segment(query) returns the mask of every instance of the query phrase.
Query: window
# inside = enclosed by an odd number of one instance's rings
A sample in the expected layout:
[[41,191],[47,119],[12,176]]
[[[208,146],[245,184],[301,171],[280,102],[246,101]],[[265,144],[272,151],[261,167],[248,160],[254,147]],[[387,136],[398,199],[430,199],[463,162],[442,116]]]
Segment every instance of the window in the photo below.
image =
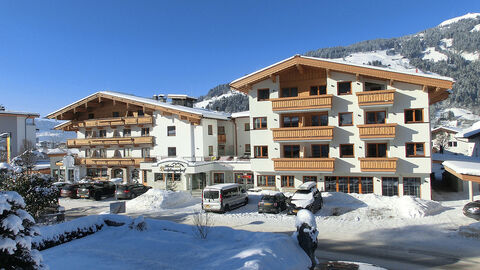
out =
[[225,156],[225,145],[218,145],[218,155],[221,156]]
[[385,143],[367,143],[367,151],[366,156],[369,157],[386,157],[387,155],[387,144]]
[[213,146],[209,146],[208,149],[208,154],[209,156],[213,156],[214,153],[213,152],[214,148],[213,150]]
[[88,138],[92,138],[93,136],[93,132],[91,130],[87,130],[85,133],[85,137]]
[[413,196],[420,197],[420,191],[421,179],[416,177],[404,177],[403,180],[403,191],[404,189],[403,195],[408,195]]
[[354,157],[354,145],[352,144],[341,144],[340,147],[340,157],[346,158],[353,157]]
[[174,126],[167,126],[167,136],[176,136],[176,127]]
[[373,177],[358,177],[336,176],[326,176],[325,179],[325,191],[332,192],[357,193],[362,194],[373,193]]
[[234,175],[235,183],[240,184],[253,184],[253,174],[251,173],[234,173]]
[[407,109],[404,111],[405,117],[405,123],[419,123],[423,122],[423,109]]
[[214,173],[214,184],[218,184],[223,183],[225,182],[224,175],[224,173]]
[[257,158],[268,158],[268,146],[255,146],[254,149],[254,157]]
[[108,176],[107,172],[107,168],[87,168],[87,176],[94,177],[106,177]]
[[339,113],[339,126],[352,126],[353,124],[353,113],[349,112],[345,113]]
[[164,174],[162,173],[154,173],[154,181],[164,181]]
[[361,177],[360,180],[361,187],[360,188],[362,194],[373,193],[373,177]]
[[299,125],[299,117],[297,116],[283,116],[283,127],[298,127]]
[[425,155],[424,147],[424,143],[406,143],[406,156],[409,157],[424,157]]
[[351,82],[338,82],[337,85],[338,95],[347,95],[352,93],[351,86]]
[[282,88],[281,91],[281,97],[297,97],[298,95],[298,88],[294,87],[290,88]]
[[149,128],[142,128],[141,132],[141,136],[149,136]]
[[325,191],[330,192],[337,192],[337,178],[335,177],[326,176],[325,179]]
[[267,129],[267,117],[259,117],[257,118],[253,118],[254,129]]
[[282,175],[281,178],[281,186],[284,187],[294,187],[294,176],[290,176]]
[[107,157],[106,154],[106,149],[99,149],[99,156],[102,158],[106,158]]
[[114,151],[114,158],[122,158],[122,153],[121,155],[120,149],[119,151],[118,149]]
[[88,114],[88,119],[94,119],[94,115],[95,114],[92,113]]
[[369,82],[365,82],[364,85],[364,91],[373,91],[384,90],[386,89],[386,85],[385,84],[381,84]]
[[261,175],[257,176],[257,186],[270,186],[274,187],[275,185],[275,176],[273,175]]
[[250,124],[249,123],[245,123],[244,128],[245,131],[249,131],[250,129]]
[[176,147],[168,147],[168,156],[171,157],[175,157],[176,155]]
[[89,149],[85,149],[85,157],[91,157],[91,149],[87,148]]
[[114,117],[119,117],[120,116],[119,112],[113,112],[112,115]]
[[337,190],[338,192],[349,193],[349,177],[338,177],[337,180]]
[[132,153],[132,149],[130,148],[125,148],[123,149],[124,153],[124,157],[131,157]]
[[99,130],[99,137],[101,138],[105,138],[107,133],[106,130]]
[[[181,174],[177,173],[167,173],[169,174],[165,174],[165,177],[167,181],[180,181],[181,179]],[[173,176],[173,180],[172,178]]]
[[245,153],[246,155],[250,155],[251,153],[251,148],[250,144],[245,144]]
[[114,130],[113,135],[113,137],[117,138],[120,137],[119,131],[118,130]]
[[212,125],[208,125],[208,135],[213,135],[213,126]]
[[123,136],[126,137],[130,137],[131,135],[131,129],[124,129],[123,132]]
[[451,147],[457,147],[457,142],[448,142],[448,146]]
[[269,95],[270,91],[269,89],[259,89],[257,93],[257,100],[260,101],[267,100],[269,99]]
[[386,121],[386,112],[384,111],[374,111],[372,112],[366,112],[365,115],[365,123],[368,124],[384,124]]
[[144,111],[142,110],[138,110],[138,112],[137,110],[138,116],[144,116]]
[[314,115],[311,116],[311,126],[328,126],[328,114],[326,113],[322,114]]
[[318,145],[312,145],[311,150],[312,148],[312,157],[317,158],[328,158],[329,156],[329,145],[327,144],[322,144]]
[[317,182],[317,176],[303,176],[303,182],[306,183],[304,182],[309,182],[314,181],[312,182]]
[[300,146],[298,145],[284,145],[284,158],[299,158],[300,154]]
[[225,135],[225,127],[223,126],[219,126],[217,127],[218,135]]
[[382,195],[385,196],[397,196],[398,194],[398,178],[396,177],[382,177]]
[[321,95],[325,95],[326,93],[326,85],[322,85],[318,86],[311,86],[310,91],[310,96]]
[[142,148],[142,156],[143,158],[147,158],[150,157],[150,148]]

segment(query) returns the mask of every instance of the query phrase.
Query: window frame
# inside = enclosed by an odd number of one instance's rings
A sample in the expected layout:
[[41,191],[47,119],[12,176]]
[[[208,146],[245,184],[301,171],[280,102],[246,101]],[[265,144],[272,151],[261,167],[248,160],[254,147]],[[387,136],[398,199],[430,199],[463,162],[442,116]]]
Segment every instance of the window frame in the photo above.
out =
[[[258,89],[257,92],[257,101],[268,101],[270,98],[270,89],[268,88],[264,88],[262,89]],[[268,93],[268,98],[260,98],[260,92],[262,91],[267,91]]]
[[[266,115],[265,117],[254,117],[253,120],[253,126],[254,130],[264,130],[268,129],[268,123]],[[256,119],[260,119],[260,128],[257,128],[255,124]],[[265,122],[265,127],[261,127],[263,126],[263,122]],[[263,121],[264,120],[266,121]]]
[[213,135],[213,125],[208,125],[207,128],[207,134],[209,135]]
[[142,128],[141,131],[141,136],[143,137],[150,136],[150,128],[148,127],[144,128]]
[[[370,158],[387,158],[388,156],[388,143],[366,143],[365,148],[365,157]],[[376,154],[375,157],[372,157],[368,155],[368,146],[371,145],[376,145],[375,150],[376,150]],[[383,157],[379,156],[379,150],[378,146],[381,145],[385,145],[385,156]]]
[[[425,142],[407,142],[409,143],[405,143],[405,156],[409,158],[414,157],[426,157],[426,153]],[[423,146],[423,150],[424,154],[422,155],[417,155],[417,144],[421,144]],[[414,154],[412,155],[408,155],[408,150],[407,145],[411,145],[413,144],[414,146]]]
[[[283,150],[283,158],[300,158],[300,153],[301,149],[300,145],[295,144],[289,145],[291,144],[287,144],[282,146]],[[288,155],[287,157],[285,148],[287,147],[291,147],[291,152],[289,157]],[[293,147],[298,147],[298,157],[294,156],[294,152]]]
[[[268,187],[275,187],[276,185],[276,179],[275,175],[257,175],[257,186]],[[260,177],[266,177],[265,185],[261,185],[258,183],[260,183],[259,181]],[[274,181],[273,180],[273,185],[269,185],[268,177],[273,177]]]
[[244,131],[250,131],[250,123],[245,123],[244,126]]
[[[420,123],[425,123],[424,119],[424,108],[413,108],[409,109],[404,109],[404,120],[405,124]],[[407,121],[407,111],[413,111],[413,120],[411,121]],[[415,111],[417,110],[421,110],[421,114],[422,120],[420,121],[416,120],[416,115]]]
[[[337,95],[351,95],[352,93],[352,81],[340,81],[342,82],[337,82]],[[342,83],[348,83],[350,84],[350,88],[349,92],[345,93],[340,93],[340,84],[344,84]]]
[[213,157],[214,155],[214,150],[213,145],[209,145],[211,146],[208,146],[208,153],[209,157]]
[[[387,111],[385,110],[381,110],[377,111],[365,111],[364,116],[364,124],[369,125],[382,124],[386,124],[387,122]],[[367,119],[367,114],[370,113],[374,113],[375,123],[367,123],[368,117]],[[378,120],[377,113],[379,113],[382,112],[385,114],[384,121],[383,123],[378,123]]]
[[311,181],[312,181],[314,180],[310,180],[306,181],[307,178],[315,178],[314,182],[318,183],[318,178],[317,176],[309,175],[305,175],[307,176],[303,176],[302,179],[303,183]]
[[[317,96],[326,95],[327,93],[327,85],[325,84],[320,85],[320,84],[318,85],[314,85],[310,86],[309,96]],[[326,93],[322,94],[320,92],[321,87],[325,87],[325,92]],[[312,94],[312,93],[314,90],[316,94]]]
[[[213,175],[213,183],[216,184],[220,184],[225,183],[225,173],[221,172],[214,172]],[[222,182],[216,181],[217,179],[216,177],[221,175],[223,177],[221,177]]]
[[[300,115],[282,115],[281,118],[281,126],[282,128],[286,128],[299,127],[300,125],[301,118]],[[296,126],[293,125],[292,117],[293,118],[297,118]],[[285,122],[285,118],[289,118],[288,119],[287,123],[289,123],[288,126],[285,126],[286,120]]]
[[250,155],[251,155],[251,144],[245,144],[244,148],[245,147],[244,153]]
[[[167,156],[170,157],[176,157],[177,155],[176,147],[168,147],[167,150]],[[173,149],[175,152],[175,154],[173,155],[170,154],[170,151]]]
[[[281,175],[281,187],[295,187],[295,179],[294,175]],[[286,181],[286,185],[284,185],[284,177],[289,178]],[[291,184],[290,182],[291,180]]]
[[[254,146],[254,158],[259,158],[268,159],[268,146],[266,145],[257,145],[259,146]],[[257,156],[257,149],[259,148],[261,149],[260,154],[261,152],[261,156]],[[264,147],[266,147],[266,155],[263,154],[265,154],[263,150]]]
[[[298,97],[299,90],[298,92],[298,87],[294,86],[296,87],[285,87],[280,89],[280,98],[291,98]],[[293,89],[296,89],[296,95],[294,96],[291,94],[293,93]],[[285,96],[284,93],[285,89],[288,93],[288,96]]]
[[[330,150],[329,152],[330,145],[328,144],[312,144],[311,147],[311,157],[314,158],[329,158],[330,156]],[[315,146],[319,146],[320,148],[320,155],[319,157],[315,157],[313,153],[314,153],[313,148]],[[322,156],[322,148],[323,146],[327,146],[328,148],[328,155],[326,157]]]
[[[341,112],[343,113],[338,113],[338,126],[352,126],[354,125],[353,112]],[[342,124],[341,121],[341,115],[345,115],[343,114],[350,114],[351,116],[351,124]]]
[[225,126],[217,126],[217,135],[226,135],[225,130]]
[[[176,126],[167,126],[167,136],[176,136]],[[172,127],[173,129],[173,134],[170,134],[171,130]]]
[[[383,177],[381,178],[382,192],[382,196],[391,196],[391,197],[395,196],[399,196],[399,177]],[[390,195],[384,194],[384,183],[385,179],[396,179],[397,184],[396,187],[396,194]]]
[[[403,195],[412,196],[421,197],[421,189],[422,181],[421,177],[404,177],[402,178],[403,190]],[[413,179],[417,180],[417,178],[419,183],[418,186],[418,195],[416,194],[411,194],[410,192],[406,192],[407,190],[410,191],[412,187],[415,191],[417,187],[417,186],[412,185],[408,185],[408,186],[404,183],[406,183],[405,179]],[[414,192],[417,193],[416,191]]]
[[[340,158],[354,158],[355,156],[355,151],[354,144],[340,144],[339,147],[339,154]],[[352,155],[343,155],[342,150],[342,146],[352,146]]]

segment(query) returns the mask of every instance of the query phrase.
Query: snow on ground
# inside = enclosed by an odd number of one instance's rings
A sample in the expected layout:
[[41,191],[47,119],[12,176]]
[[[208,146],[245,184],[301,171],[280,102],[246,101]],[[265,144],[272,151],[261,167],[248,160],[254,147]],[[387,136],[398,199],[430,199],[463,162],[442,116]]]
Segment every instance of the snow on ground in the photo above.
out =
[[443,116],[448,116],[448,112],[451,111],[457,119],[468,120],[474,121],[478,121],[480,120],[480,116],[472,113],[470,110],[458,108],[448,108],[446,109],[440,110],[436,112],[436,116],[437,118],[441,118]]
[[126,202],[126,207],[129,212],[135,212],[156,211],[165,209],[178,208],[184,207],[190,205],[196,204],[199,202],[198,199],[192,197],[189,192],[179,191],[176,192],[157,189],[150,189],[144,194],[136,198]]
[[471,61],[475,61],[479,59],[479,55],[480,55],[478,51],[474,51],[476,52],[461,52],[460,55],[466,60]]
[[443,42],[444,46],[439,46],[443,49],[446,49],[452,47],[453,43],[453,39],[452,38],[448,39],[445,38],[440,40]]
[[467,14],[457,17],[449,19],[444,21],[438,25],[440,27],[444,27],[448,25],[452,24],[464,19],[476,19],[479,15],[480,17],[480,13],[467,13]]
[[230,91],[229,93],[223,94],[219,96],[215,96],[208,99],[203,100],[195,103],[194,106],[194,107],[199,108],[205,108],[210,104],[214,102],[223,98],[226,98],[235,95],[242,94],[239,92]]
[[474,27],[470,32],[475,32],[480,31],[480,24],[478,24],[475,26]]
[[448,56],[442,53],[435,50],[435,47],[429,47],[423,52],[424,54],[424,55],[422,59],[427,60],[432,60],[433,62],[444,61],[448,60]]
[[193,226],[159,220],[145,219],[148,229],[144,231],[131,230],[128,226],[114,227],[107,227],[95,234],[42,251],[44,261],[52,270],[63,269],[68,266],[68,269],[308,269],[310,262],[308,257],[289,235],[243,231],[224,227],[215,227],[211,229],[206,239],[198,239],[195,235]]

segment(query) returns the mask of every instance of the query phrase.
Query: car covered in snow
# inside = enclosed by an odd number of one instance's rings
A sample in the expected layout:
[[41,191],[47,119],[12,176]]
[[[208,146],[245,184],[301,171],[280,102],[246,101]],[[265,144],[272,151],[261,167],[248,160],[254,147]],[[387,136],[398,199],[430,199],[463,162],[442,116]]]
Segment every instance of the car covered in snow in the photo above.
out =
[[146,186],[142,184],[127,184],[125,185],[117,185],[116,191],[115,194],[116,199],[132,199],[143,194],[152,188],[150,186]]
[[271,191],[269,192],[265,192],[262,196],[258,204],[258,213],[279,213],[283,211],[287,208],[287,197],[281,192],[275,191]]
[[206,211],[225,212],[238,207],[248,204],[248,195],[243,187],[239,184],[230,183],[232,184],[219,184],[205,187],[202,193],[202,208]]
[[307,209],[314,213],[322,208],[323,204],[323,200],[320,192],[317,188],[317,183],[312,181],[306,182],[299,186],[297,190],[292,197],[287,200],[288,208],[287,214],[296,214],[299,210],[303,209]]
[[97,200],[101,200],[103,196],[104,197],[114,197],[116,188],[115,184],[109,181],[97,181],[99,182],[95,182],[86,184],[81,184],[77,190],[77,197],[82,198],[89,198]]
[[463,209],[463,212],[465,216],[472,218],[476,220],[480,221],[480,200],[476,200],[478,201],[471,202],[466,204]]

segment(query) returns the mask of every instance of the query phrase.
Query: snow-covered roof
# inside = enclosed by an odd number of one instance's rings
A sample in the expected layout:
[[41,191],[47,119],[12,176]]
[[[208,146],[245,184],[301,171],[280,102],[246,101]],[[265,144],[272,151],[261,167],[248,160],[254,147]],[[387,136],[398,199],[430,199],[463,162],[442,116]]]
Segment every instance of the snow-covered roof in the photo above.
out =
[[462,129],[457,127],[444,126],[440,126],[435,128],[430,132],[435,133],[442,130],[442,129],[444,130],[451,131],[453,133],[457,133],[462,131]]
[[170,109],[181,111],[198,115],[200,115],[205,118],[210,118],[224,120],[228,120],[231,114],[221,112],[213,111],[208,110],[199,108],[192,108],[179,105],[174,105],[170,103],[167,103],[149,98],[141,97],[130,94],[128,94],[112,91],[99,91],[88,96],[80,100],[76,101],[53,112],[47,115],[47,117],[55,114],[69,107],[74,105],[84,99],[87,99],[95,95],[100,94],[108,95],[122,99],[126,99],[147,104],[165,108]]
[[183,99],[194,99],[196,100],[197,98],[189,96],[185,94],[169,94],[168,93],[167,98],[178,99],[178,98]]
[[480,176],[480,162],[462,161],[454,161],[448,160],[450,161],[443,161],[442,165],[451,169],[460,174],[479,176]]
[[231,114],[232,119],[233,118],[248,117],[250,116],[250,112],[248,111],[243,111],[241,112],[236,112]]
[[480,13],[467,13],[467,14],[453,18],[449,19],[444,21],[437,26],[442,27],[443,27],[457,22],[464,19],[476,19],[479,15],[480,17]]
[[455,135],[456,138],[468,138],[476,135],[480,133],[480,121],[479,121],[475,123],[470,127],[465,129]]
[[432,160],[437,161],[448,161],[446,160],[453,161],[464,161],[479,162],[480,164],[480,159],[479,157],[469,156],[458,154],[446,153],[440,154],[442,153],[432,153]]
[[17,116],[38,117],[41,115],[37,113],[28,112],[14,111],[0,111],[0,116],[4,115],[11,116]]

